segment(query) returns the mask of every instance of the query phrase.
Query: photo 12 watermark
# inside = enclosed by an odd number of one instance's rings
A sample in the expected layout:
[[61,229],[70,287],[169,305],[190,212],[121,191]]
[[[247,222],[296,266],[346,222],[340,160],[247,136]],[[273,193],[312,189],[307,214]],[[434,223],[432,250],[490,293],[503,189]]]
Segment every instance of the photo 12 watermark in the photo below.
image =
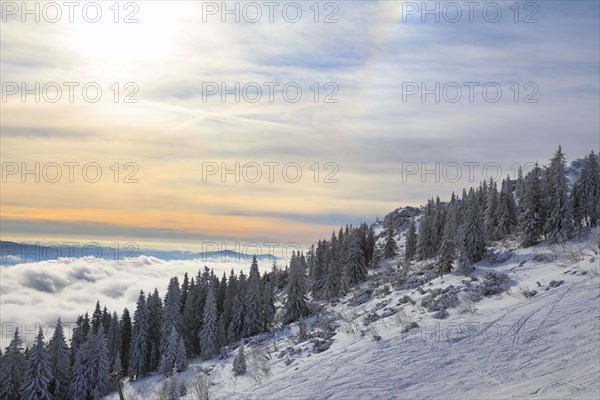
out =
[[120,263],[134,263],[138,262],[139,250],[138,244],[134,242],[115,242],[109,245],[103,246],[96,242],[74,242],[44,242],[26,243],[4,242],[0,248],[0,264],[12,264],[47,262],[54,263],[63,262],[72,263],[79,259],[89,263],[93,263],[103,260],[108,260]]
[[527,82],[523,83],[515,82],[504,86],[496,82],[401,82],[402,97],[402,103],[417,102],[424,103],[493,103],[499,103],[504,97],[515,103],[536,104],[540,102],[538,96],[540,89],[539,85],[535,82]]
[[[42,323],[38,321],[8,321],[1,323],[0,341],[4,344],[9,344],[13,339],[18,328],[20,339],[25,343],[34,343],[41,328],[45,338],[50,338],[57,326],[57,322]],[[74,321],[61,321],[61,323],[66,342],[70,343],[72,336],[73,330],[78,324]],[[7,347],[3,345],[2,348]]]
[[140,169],[139,165],[135,162],[128,161],[124,162],[115,162],[109,165],[106,164],[102,165],[96,161],[87,162],[69,161],[31,162],[3,161],[1,164],[1,179],[2,183],[49,183],[53,184],[60,183],[79,183],[81,182],[93,184],[102,181],[111,181],[114,183],[139,183],[139,179],[137,175]]
[[47,1],[1,1],[0,6],[0,20],[4,23],[10,22],[33,23],[48,23],[52,24],[61,23],[84,23],[95,24],[100,22],[109,21],[116,23],[132,24],[139,23],[140,9],[140,3],[131,1],[124,2],[120,1]]
[[447,23],[451,24],[460,23],[490,23],[495,24],[503,22],[508,22],[524,24],[534,24],[539,22],[540,3],[531,1],[408,1],[402,1],[402,23]]
[[279,260],[286,262],[290,262],[292,258],[292,252],[299,253],[306,251],[306,247],[296,242],[237,242],[231,243],[212,241],[203,241],[200,245],[201,250],[200,257],[203,262],[222,262],[220,263],[234,262],[238,263],[243,262],[251,263],[255,255],[260,260],[273,262]]
[[251,161],[246,163],[236,162],[202,162],[202,183],[217,182],[224,183],[248,183],[252,184],[263,183],[289,183],[294,184],[303,181],[310,181],[314,183],[339,183],[339,179],[337,175],[340,169],[339,165],[335,162],[327,162],[323,163],[315,162],[310,165],[302,165],[297,162],[285,162],[273,161],[257,162]]
[[202,23],[218,22],[223,23],[249,23],[253,24],[262,23],[273,23],[282,22],[291,24],[295,24],[304,20],[315,23],[334,24],[339,22],[340,3],[331,1],[295,2],[289,2],[267,1],[260,2],[250,1],[203,1],[201,5]]
[[98,103],[105,96],[111,98],[114,103],[139,103],[137,96],[139,92],[139,85],[134,82],[121,83],[117,82],[104,86],[96,82],[22,82],[2,82],[2,103],[6,103],[10,100],[19,100],[23,103],[33,102],[38,103],[44,102],[49,103],[73,103],[77,102],[94,103]]
[[503,179],[508,175],[517,180],[520,170],[524,177],[529,171],[535,167],[535,163],[531,162],[525,163],[520,163],[516,162],[504,169],[500,163],[496,162],[487,162],[483,163],[475,161],[468,161],[464,162],[449,162],[445,163],[435,162],[401,162],[401,179],[402,183],[414,182],[427,183],[438,183],[442,182],[451,183],[457,183],[461,181],[466,180],[470,183],[493,180],[493,181],[499,181]]
[[290,81],[286,82],[245,82],[202,82],[202,102],[219,101],[223,103],[231,102],[238,103],[244,102],[251,103],[267,102],[272,104],[278,102],[293,103],[297,103],[302,100],[303,96],[307,96],[315,103],[339,103],[339,99],[336,97],[340,89],[336,82],[329,82],[323,83],[315,82],[309,85],[303,85],[297,82]]

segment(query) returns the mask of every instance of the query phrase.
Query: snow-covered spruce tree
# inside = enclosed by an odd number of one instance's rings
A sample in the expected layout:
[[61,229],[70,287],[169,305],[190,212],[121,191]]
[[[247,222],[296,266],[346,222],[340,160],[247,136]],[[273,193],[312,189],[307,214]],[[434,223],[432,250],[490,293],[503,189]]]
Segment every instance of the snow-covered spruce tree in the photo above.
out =
[[20,333],[18,328],[16,327],[13,338],[6,350],[0,371],[0,398],[4,400],[19,400],[21,393],[21,387],[23,380],[25,361]]
[[108,351],[107,340],[102,328],[97,333],[93,334],[92,338],[88,340],[89,344],[87,370],[89,374],[88,379],[90,385],[92,399],[100,399],[110,392],[111,387],[110,382],[110,366],[108,358]]
[[368,273],[365,261],[363,257],[363,252],[360,246],[360,233],[357,229],[352,235],[352,239],[346,254],[345,280],[351,285],[355,285],[365,280]]
[[338,297],[342,297],[348,294],[350,290],[351,286],[350,281],[350,271],[349,273],[347,264],[344,264],[342,270],[342,274],[339,282],[338,293]]
[[490,240],[496,237],[496,231],[498,224],[497,214],[498,212],[498,198],[499,196],[496,183],[490,178],[490,181],[487,187],[486,199],[486,203],[484,217],[484,224],[486,235]]
[[147,357],[148,320],[148,312],[144,292],[140,291],[134,315],[134,320],[132,332],[129,366],[128,371],[129,376],[132,380],[141,378],[147,373],[147,367],[146,363]]
[[233,342],[239,340],[241,337],[243,318],[243,305],[240,298],[240,294],[234,296],[232,307],[232,315],[230,323],[228,327],[227,332],[229,342]]
[[111,321],[109,326],[107,338],[108,348],[109,362],[111,373],[116,376],[122,376],[122,370],[115,371],[114,367],[117,363],[116,359],[119,359],[118,363],[121,370],[122,365],[120,359],[121,349],[122,345],[121,340],[120,328],[117,314],[114,312],[111,317]]
[[177,332],[173,325],[170,332],[165,341],[165,347],[161,359],[159,370],[159,372],[166,376],[170,376],[174,370],[180,372],[187,368],[187,358],[184,341]]
[[441,202],[439,197],[437,195],[434,206],[434,216],[433,220],[434,232],[434,247],[436,251],[436,254],[438,254],[441,244],[442,237],[445,224],[446,214],[446,206]]
[[51,372],[51,378],[49,386],[49,390],[55,400],[67,400],[68,396],[68,389],[71,378],[71,365],[69,349],[66,343],[61,320],[59,318],[52,337],[49,342],[48,349]]
[[[338,237],[333,231],[330,241],[329,251],[327,257],[327,268],[325,284],[325,298],[329,299],[339,295],[339,290],[342,276],[343,262],[343,238]],[[290,268],[290,275],[294,256],[291,257],[289,270]],[[288,281],[291,279],[288,276]]]
[[182,317],[182,334],[186,343],[186,348],[188,349],[189,355],[195,355],[199,353],[198,330],[200,329],[200,325],[197,319],[197,315],[196,302],[200,301],[200,289],[194,278],[191,278],[189,291],[186,300]]
[[163,340],[161,344],[161,351],[163,351],[166,346],[165,341],[169,335],[173,326],[180,335],[182,332],[181,303],[182,299],[180,287],[177,276],[170,279],[164,303],[164,309],[162,327],[162,336]]
[[233,362],[233,366],[232,370],[233,370],[235,376],[239,376],[245,374],[246,372],[246,359],[244,349],[244,345],[243,341],[240,341],[240,345],[236,356]]
[[293,251],[290,262],[289,283],[286,291],[287,293],[287,298],[284,305],[283,316],[284,323],[288,323],[293,322],[300,318],[308,315],[310,311],[307,304],[306,293],[305,273],[299,256],[296,256]]
[[[223,311],[221,315],[223,319],[224,328],[226,333],[232,318],[233,306],[234,299],[237,295],[237,278],[234,273],[233,269],[232,269],[229,276],[228,281],[225,298],[223,304]],[[276,268],[276,266],[273,267]]]
[[30,350],[26,364],[25,374],[22,385],[22,400],[52,400],[53,397],[49,389],[52,371],[51,371],[48,351],[44,342],[44,337],[42,329],[40,327],[36,340]]
[[387,231],[387,235],[385,244],[384,249],[384,258],[389,258],[394,257],[397,253],[397,246],[396,242],[394,238],[394,230],[390,222],[390,226],[388,226]]
[[314,299],[318,299],[323,298],[325,276],[327,269],[326,262],[327,264],[327,243],[324,239],[323,241],[319,240],[315,252],[314,268],[311,271],[310,279],[311,285],[311,291]]
[[411,219],[406,238],[405,249],[404,257],[406,261],[413,261],[417,253],[417,240],[418,242],[415,219]]
[[78,349],[73,366],[73,374],[71,382],[68,391],[70,399],[88,399],[89,397],[90,387],[87,376],[87,366],[84,360],[83,350],[83,346]]
[[502,188],[500,193],[497,212],[498,214],[498,227],[497,232],[500,237],[504,237],[510,235],[514,230],[517,224],[517,210],[512,189],[512,185],[508,176],[502,183]]
[[[264,323],[264,318],[261,305],[261,282],[256,257],[254,255],[252,262],[246,288],[244,295],[244,305],[245,311],[243,321],[243,336],[246,337],[252,336],[258,333],[262,330]],[[216,322],[216,315],[213,321]]]
[[225,272],[224,271],[221,280],[219,281],[218,288],[216,291],[217,307],[217,309],[220,316],[223,312],[224,308],[225,300],[227,296],[227,276]]
[[102,327],[103,316],[99,300],[97,301],[94,312],[93,311],[91,322],[91,327],[93,332],[96,333],[99,329],[103,328]]
[[417,255],[419,260],[424,260],[433,257],[437,254],[437,249],[435,246],[436,239],[435,226],[434,204],[432,199],[430,199],[425,207],[425,211],[420,221],[418,233],[417,248]]
[[121,376],[127,376],[130,356],[131,343],[132,331],[132,324],[130,314],[128,309],[124,308],[121,318],[120,323],[121,345],[121,350],[120,352],[121,356],[122,372]]
[[107,337],[108,333],[108,330],[110,326],[111,318],[112,320],[111,314],[108,310],[106,306],[104,306],[103,310],[102,325],[104,333]]
[[201,356],[207,359],[210,358],[217,353],[217,320],[218,316],[217,314],[215,294],[214,289],[214,285],[210,284],[205,302],[205,303],[202,327],[199,333],[199,339],[201,350]]
[[460,261],[464,272],[469,271],[464,264],[475,263],[482,259],[486,250],[486,241],[479,204],[476,200],[474,191],[471,187],[468,197],[468,204],[464,218],[462,229],[460,253]]
[[441,245],[440,258],[438,265],[438,271],[441,277],[446,273],[451,272],[453,263],[456,257],[457,245],[457,207],[458,207],[453,197],[449,205],[445,221]]
[[517,208],[517,214],[520,215],[523,211],[523,202],[525,190],[525,181],[522,168],[520,165],[518,169],[518,174],[515,186],[515,193]]
[[77,319],[76,324],[72,332],[70,349],[71,355],[71,362],[74,363],[77,352],[84,343],[86,341],[89,330],[91,329],[88,315],[87,312],[84,316],[80,315]]
[[363,253],[363,258],[367,266],[372,257],[374,249],[375,243],[375,238],[373,230],[365,223],[364,223],[359,227],[361,239],[361,246]]
[[572,199],[575,226],[579,227],[583,225],[592,227],[597,225],[600,217],[598,207],[600,195],[600,168],[597,156],[592,151],[584,160],[582,168],[573,186]]
[[186,352],[185,342],[182,336],[180,336],[177,345],[177,349],[175,359],[175,368],[177,372],[181,372],[187,369],[188,367],[187,350]]
[[[180,315],[182,316],[184,311],[185,305],[190,288],[190,281],[187,271],[184,275],[184,277],[183,281],[181,285],[180,296]],[[168,301],[165,298],[165,303]],[[166,304],[165,304],[165,308],[166,308]]]
[[461,233],[459,240],[458,259],[458,270],[466,276],[469,276],[473,272],[474,268],[474,264],[467,254],[467,251],[465,247],[465,243],[462,237],[463,237],[464,233]]
[[521,243],[525,248],[536,244],[543,233],[546,213],[544,209],[544,197],[542,181],[542,171],[536,161],[535,167],[526,175],[523,193],[522,205],[523,211],[520,215],[520,219],[519,223],[521,232]]
[[[161,345],[161,338],[163,334],[163,310],[162,301],[156,287],[153,293],[149,295],[147,300],[148,316],[148,332],[146,360],[147,370],[149,371],[153,371],[157,369],[160,361]],[[179,303],[177,303],[174,311],[177,315],[179,311]]]
[[565,160],[560,145],[551,161],[547,171],[548,177],[547,186],[548,202],[548,216],[545,226],[545,231],[549,239],[554,242],[558,242],[563,241],[569,238],[573,230],[573,224],[572,220],[573,216],[570,198],[568,194],[568,187],[565,169]]
[[264,281],[262,292],[262,302],[263,324],[263,331],[267,332],[271,327],[273,323],[275,318],[276,310],[274,303],[274,294],[271,274],[266,274],[265,283]]

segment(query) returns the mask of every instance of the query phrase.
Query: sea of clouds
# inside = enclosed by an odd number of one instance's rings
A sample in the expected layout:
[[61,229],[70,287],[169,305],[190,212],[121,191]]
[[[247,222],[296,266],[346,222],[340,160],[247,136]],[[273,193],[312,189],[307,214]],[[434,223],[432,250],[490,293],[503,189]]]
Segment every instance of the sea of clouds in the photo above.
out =
[[[242,269],[247,275],[252,261],[243,258],[225,259],[164,260],[148,256],[140,256],[135,259],[116,261],[104,259],[72,259],[68,258],[31,263],[25,263],[9,266],[0,266],[0,317],[1,329],[0,346],[3,350],[8,344],[16,327],[20,329],[27,344],[32,342],[41,324],[47,337],[52,333],[56,321],[60,316],[68,334],[77,317],[87,311],[91,315],[98,300],[112,312],[116,311],[120,317],[124,307],[128,308],[132,316],[140,290],[147,293],[157,288],[163,299],[170,278],[176,276],[182,283],[183,275],[187,272],[190,278],[195,277],[198,271],[206,266],[221,278],[224,272],[228,275],[233,268],[236,274]],[[267,260],[258,261],[260,272],[268,270],[272,267],[272,262]]]

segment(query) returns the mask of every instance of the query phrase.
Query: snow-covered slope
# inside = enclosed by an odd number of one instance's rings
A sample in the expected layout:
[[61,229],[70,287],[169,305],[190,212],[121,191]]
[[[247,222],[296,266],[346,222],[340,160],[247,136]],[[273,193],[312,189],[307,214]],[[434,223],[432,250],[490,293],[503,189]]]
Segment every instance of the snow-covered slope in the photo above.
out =
[[[190,383],[199,369],[210,371],[212,399],[393,399],[442,398],[446,399],[571,398],[590,399],[600,397],[600,269],[597,244],[590,240],[557,247],[544,244],[518,251],[503,249],[497,258],[498,264],[479,263],[473,281],[455,273],[429,280],[428,263],[417,264],[409,277],[398,281],[399,272],[395,266],[375,271],[366,283],[335,305],[324,308],[318,321],[315,316],[307,320],[309,335],[308,339],[297,339],[297,325],[270,335],[252,339],[245,350],[268,358],[262,364],[249,362],[249,369],[245,376],[234,377],[231,370],[235,349],[223,360],[196,361],[178,379]],[[507,273],[510,278],[509,290],[472,303],[465,295],[472,286],[482,284],[488,271]],[[443,319],[433,319],[434,312],[428,312],[427,300],[444,290],[458,293],[460,303],[448,308],[449,315]],[[163,380],[157,375],[132,384],[146,398],[151,398]],[[315,352],[316,347],[331,335],[331,347],[323,352]],[[194,398],[191,392],[184,399]]]

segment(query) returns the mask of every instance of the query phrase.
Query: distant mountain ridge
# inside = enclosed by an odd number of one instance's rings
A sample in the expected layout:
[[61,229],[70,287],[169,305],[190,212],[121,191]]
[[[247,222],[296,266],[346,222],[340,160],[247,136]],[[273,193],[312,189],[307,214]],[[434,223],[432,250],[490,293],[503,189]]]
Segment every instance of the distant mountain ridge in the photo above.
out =
[[[218,261],[251,262],[254,255],[228,250],[198,252],[188,251],[166,251],[151,249],[137,249],[133,247],[117,249],[105,246],[90,245],[84,246],[72,246],[58,243],[53,245],[49,243],[42,245],[38,243],[20,243],[9,241],[0,241],[0,265],[13,265],[24,263],[56,260],[60,258],[94,258],[119,260],[125,258],[133,258],[141,256],[154,257],[165,261],[176,260],[190,260],[199,259],[203,261]],[[271,254],[256,254],[257,261],[271,261],[279,259]]]

